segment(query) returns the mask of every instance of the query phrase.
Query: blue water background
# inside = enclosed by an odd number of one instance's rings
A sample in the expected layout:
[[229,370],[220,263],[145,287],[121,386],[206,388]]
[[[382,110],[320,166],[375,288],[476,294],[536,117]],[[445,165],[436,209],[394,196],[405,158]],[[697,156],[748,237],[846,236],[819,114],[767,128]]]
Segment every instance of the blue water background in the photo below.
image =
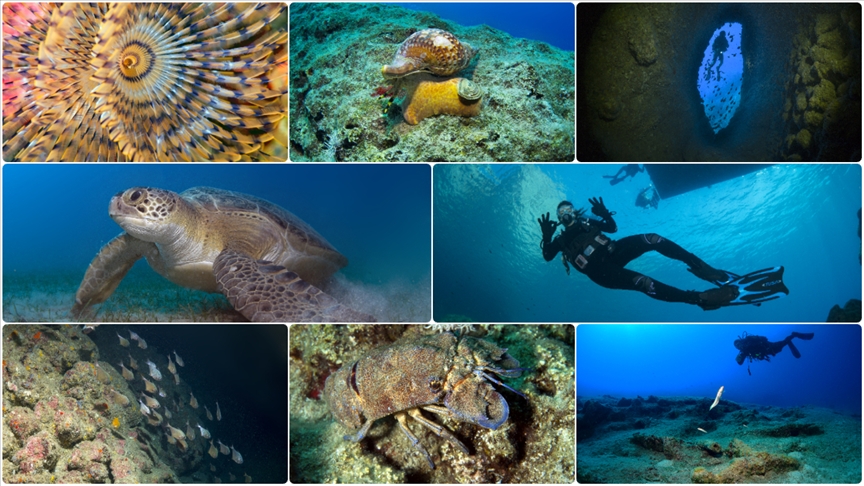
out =
[[[855,325],[610,325],[581,325],[577,327],[577,396],[581,398],[606,394],[634,398],[638,396],[695,396],[713,400],[720,386],[725,386],[722,399],[736,402],[787,407],[794,406],[818,406],[856,414],[861,414],[862,353],[861,326]],[[766,337],[772,342],[781,341],[793,332],[816,334],[812,340],[792,339],[801,355],[797,360],[786,347],[769,361],[744,362],[740,367],[735,360],[738,353],[732,342],[745,332]],[[752,374],[747,374],[748,363]]]
[[[615,173],[620,165],[527,164],[523,165],[437,165],[434,169],[434,260],[433,308],[436,321],[457,315],[481,322],[694,322],[709,321],[742,322],[824,322],[831,307],[861,296],[860,240],[856,213],[861,206],[861,168],[857,165],[778,165],[660,201],[659,210],[639,208],[634,203],[639,191],[651,183],[647,172],[612,187],[602,175]],[[589,208],[588,198],[600,196],[613,212],[619,229],[612,238],[655,232],[675,242],[716,267],[742,274],[777,265],[786,266],[785,280],[791,295],[762,305],[729,307],[707,312],[694,305],[656,301],[639,292],[601,288],[573,268],[568,277],[559,257],[548,263],[543,259],[539,245],[541,236],[537,218],[549,211],[554,217],[557,204],[567,198],[578,207]],[[691,275],[684,264],[651,252],[630,263],[628,267],[669,285],[688,290],[707,290],[712,285]]]
[[399,3],[395,4],[409,9],[434,13],[443,19],[449,20],[464,26],[469,26],[485,24],[508,33],[514,37],[538,40],[564,50],[575,51],[575,8],[573,3],[458,3]]
[[[312,226],[349,259],[349,265],[340,271],[350,280],[373,284],[428,285],[430,274],[431,235],[430,168],[425,165],[313,165],[8,165],[3,166],[3,272],[72,271],[83,273],[100,248],[123,230],[108,216],[108,202],[114,194],[136,185],[158,187],[180,192],[194,186],[204,185],[247,193],[270,201],[290,211]],[[147,266],[143,259],[136,266]]]

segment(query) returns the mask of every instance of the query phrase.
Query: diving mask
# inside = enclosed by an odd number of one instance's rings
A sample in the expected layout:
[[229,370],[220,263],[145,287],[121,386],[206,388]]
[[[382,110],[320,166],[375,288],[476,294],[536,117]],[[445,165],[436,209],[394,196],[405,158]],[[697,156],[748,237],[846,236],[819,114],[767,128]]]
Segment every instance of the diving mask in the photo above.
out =
[[576,217],[576,214],[573,206],[566,205],[558,208],[557,212],[558,220],[562,225],[568,226],[574,222]]

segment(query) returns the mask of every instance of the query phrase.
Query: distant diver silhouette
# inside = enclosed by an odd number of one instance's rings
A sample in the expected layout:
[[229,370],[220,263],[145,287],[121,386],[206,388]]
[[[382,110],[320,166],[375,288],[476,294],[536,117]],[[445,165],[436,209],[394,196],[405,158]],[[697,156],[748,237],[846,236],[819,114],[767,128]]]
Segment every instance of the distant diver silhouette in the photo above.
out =
[[705,79],[707,82],[710,78],[712,69],[719,58],[719,63],[717,66],[717,79],[720,80],[720,67],[722,66],[724,57],[723,55],[729,46],[726,36],[725,31],[720,31],[720,33],[715,40],[712,47],[713,53],[713,59],[706,72]]
[[610,185],[616,185],[621,182],[625,180],[629,177],[633,177],[640,172],[644,172],[644,167],[639,164],[629,164],[622,166],[614,176],[610,175],[604,175],[603,178],[611,179],[610,181]]
[[[749,335],[744,331],[743,336],[739,336],[734,342],[734,346],[739,350],[739,354],[735,358],[737,363],[741,366],[748,357],[751,364],[754,359],[759,360],[764,360],[770,362],[770,357],[775,355],[781,352],[785,346],[788,346],[792,354],[796,358],[800,358],[801,354],[792,342],[793,337],[805,340],[810,340],[814,337],[814,333],[801,333],[793,332],[782,341],[774,342],[770,342],[765,336]],[[748,363],[748,374],[752,374],[750,370]]]

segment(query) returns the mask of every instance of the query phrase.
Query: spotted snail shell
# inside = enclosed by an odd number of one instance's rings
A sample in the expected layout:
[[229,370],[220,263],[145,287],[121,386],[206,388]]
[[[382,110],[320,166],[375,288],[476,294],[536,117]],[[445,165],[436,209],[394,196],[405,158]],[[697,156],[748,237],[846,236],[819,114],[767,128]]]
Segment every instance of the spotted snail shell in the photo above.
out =
[[448,76],[456,73],[465,68],[478,51],[466,43],[460,42],[452,33],[439,29],[426,29],[414,33],[401,44],[391,64],[382,67],[382,74],[388,78],[399,77],[418,72],[428,72],[440,76]]

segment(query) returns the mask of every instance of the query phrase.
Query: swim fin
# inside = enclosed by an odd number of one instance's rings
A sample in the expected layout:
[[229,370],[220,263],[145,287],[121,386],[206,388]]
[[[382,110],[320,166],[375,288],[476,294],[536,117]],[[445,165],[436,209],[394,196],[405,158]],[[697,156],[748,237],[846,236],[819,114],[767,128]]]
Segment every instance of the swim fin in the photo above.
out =
[[786,344],[789,346],[790,350],[795,358],[800,358],[801,356],[800,352],[797,349],[792,342],[792,338],[797,338],[805,340],[810,340],[814,337],[814,333],[801,333],[793,332],[786,340]]
[[788,346],[790,350],[795,358],[800,358],[801,356],[800,352],[799,352],[790,339],[787,343]]
[[759,306],[763,302],[776,299],[789,294],[789,290],[782,281],[784,270],[783,266],[764,269],[741,276],[726,272],[731,280],[722,284],[720,280],[713,282],[723,288],[733,287],[738,290],[737,295],[724,302],[713,302],[711,306],[707,308],[703,305],[704,310],[710,310],[725,306],[742,305],[750,304]]
[[804,333],[792,332],[791,337],[794,338],[798,338],[804,340],[809,340],[813,339],[814,335],[814,333]]

